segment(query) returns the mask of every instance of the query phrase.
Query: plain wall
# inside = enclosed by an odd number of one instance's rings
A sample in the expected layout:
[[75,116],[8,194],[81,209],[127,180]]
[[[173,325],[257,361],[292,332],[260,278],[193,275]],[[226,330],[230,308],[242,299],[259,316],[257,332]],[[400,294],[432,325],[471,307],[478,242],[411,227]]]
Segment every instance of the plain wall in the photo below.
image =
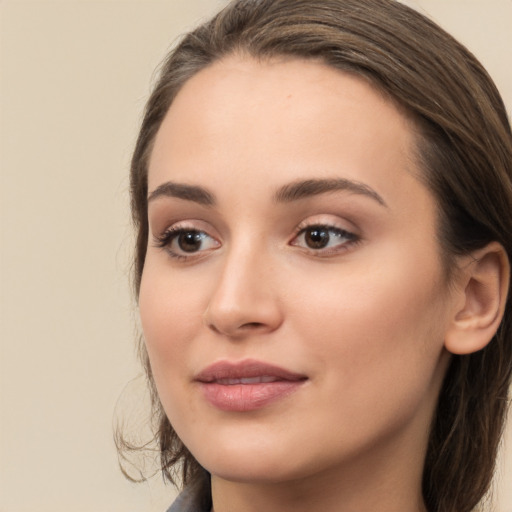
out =
[[[127,172],[130,155],[154,70],[175,37],[223,4],[223,0],[110,1],[18,1],[0,2],[0,88],[1,100],[0,265],[0,512],[66,512],[125,512],[164,511],[175,492],[162,486],[159,476],[147,484],[135,485],[126,481],[119,471],[112,436],[113,413],[126,385],[141,372],[135,353],[135,312],[128,282],[131,235],[129,218]],[[406,2],[418,6],[465,43],[487,66],[512,112],[512,0],[422,0]],[[500,512],[512,512],[512,446],[497,484]],[[140,382],[130,384],[121,401],[132,396],[132,389],[140,390]],[[512,445],[511,428],[506,435]]]

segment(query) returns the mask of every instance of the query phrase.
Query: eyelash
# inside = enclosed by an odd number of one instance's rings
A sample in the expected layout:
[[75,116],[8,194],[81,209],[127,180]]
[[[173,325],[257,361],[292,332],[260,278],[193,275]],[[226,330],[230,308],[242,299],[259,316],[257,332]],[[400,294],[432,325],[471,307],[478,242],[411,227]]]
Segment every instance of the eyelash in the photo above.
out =
[[170,248],[172,244],[180,235],[189,234],[202,235],[202,239],[207,237],[220,245],[216,239],[212,237],[206,232],[202,230],[190,227],[176,226],[168,229],[160,235],[155,237],[155,246],[162,249],[165,249],[169,256],[175,259],[184,261],[197,256],[197,252],[191,250],[190,255],[181,254]]
[[[332,225],[317,223],[310,224],[300,224],[296,229],[292,240],[288,243],[292,246],[299,247],[299,244],[295,243],[300,237],[305,236],[308,231],[320,233],[329,233],[328,245],[331,241],[332,233],[337,237],[345,239],[346,241],[331,248],[321,247],[317,248],[307,247],[303,247],[308,253],[318,257],[325,257],[338,254],[347,250],[354,245],[360,242],[361,238],[356,234]],[[180,235],[189,234],[200,235],[200,242],[206,238],[212,240],[220,247],[219,242],[205,231],[191,227],[179,226],[173,226],[165,231],[160,235],[155,237],[155,246],[164,250],[174,259],[184,261],[197,257],[202,253],[206,252],[213,249],[190,251],[189,255],[182,254],[171,249],[172,244]]]
[[361,237],[354,233],[330,224],[313,223],[311,224],[300,224],[296,229],[296,233],[289,245],[298,246],[295,242],[301,237],[306,235],[308,231],[312,232],[317,230],[317,233],[330,233],[330,237],[327,242],[327,244],[331,242],[332,233],[337,237],[347,240],[330,248],[321,247],[319,248],[303,247],[309,253],[317,257],[326,257],[344,252],[361,241]]

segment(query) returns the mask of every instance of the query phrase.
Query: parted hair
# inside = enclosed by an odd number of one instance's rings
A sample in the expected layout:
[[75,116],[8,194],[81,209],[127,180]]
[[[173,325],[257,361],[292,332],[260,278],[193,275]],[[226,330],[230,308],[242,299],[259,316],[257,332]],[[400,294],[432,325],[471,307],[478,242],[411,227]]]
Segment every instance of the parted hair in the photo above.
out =
[[[417,131],[416,152],[422,179],[436,198],[439,218],[438,235],[448,280],[454,271],[455,256],[468,254],[492,241],[500,242],[512,261],[512,134],[503,101],[487,72],[470,52],[431,20],[395,0],[234,0],[215,16],[184,36],[167,56],[146,107],[131,165],[131,206],[136,235],[133,281],[137,298],[144,265],[148,236],[147,201],[148,163],[156,133],[176,95],[189,78],[219,59],[235,54],[260,59],[283,57],[317,60],[333,68],[361,77],[370,82],[412,118]],[[453,355],[445,378],[432,424],[423,474],[423,496],[429,512],[469,512],[476,507],[490,487],[507,411],[512,362],[511,300],[509,295],[503,320],[496,335],[484,349],[469,355]],[[181,442],[164,413],[157,396],[146,351],[142,342],[140,351],[153,397],[153,413],[157,426],[155,435],[159,445],[161,468],[166,478],[172,481],[181,480],[185,486],[198,484],[205,476],[205,471]],[[134,449],[120,436],[119,451]]]

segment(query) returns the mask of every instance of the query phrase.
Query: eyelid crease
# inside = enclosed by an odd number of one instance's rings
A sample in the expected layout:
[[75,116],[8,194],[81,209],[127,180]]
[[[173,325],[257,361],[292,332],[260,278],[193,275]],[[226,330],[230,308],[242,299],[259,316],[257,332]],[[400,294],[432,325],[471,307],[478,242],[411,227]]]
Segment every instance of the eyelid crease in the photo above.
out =
[[203,229],[198,229],[197,227],[177,225],[178,226],[171,226],[165,229],[160,235],[154,234],[152,238],[156,241],[159,241],[170,238],[175,237],[179,234],[189,232],[200,233],[205,235],[209,238],[216,240],[216,238]]
[[345,217],[341,217],[338,215],[326,214],[317,214],[309,216],[300,222],[294,229],[295,235],[296,235],[302,230],[313,227],[319,227],[327,229],[331,229],[340,231],[358,236],[360,236],[360,230],[352,221]]

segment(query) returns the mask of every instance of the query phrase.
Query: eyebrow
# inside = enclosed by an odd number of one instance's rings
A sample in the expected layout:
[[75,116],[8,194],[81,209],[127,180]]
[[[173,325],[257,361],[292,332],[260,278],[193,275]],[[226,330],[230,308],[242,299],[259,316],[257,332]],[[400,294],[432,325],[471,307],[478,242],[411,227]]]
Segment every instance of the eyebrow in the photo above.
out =
[[170,182],[166,182],[159,186],[148,195],[148,203],[160,197],[172,197],[195,202],[202,205],[209,206],[214,206],[216,202],[213,194],[203,187],[192,185]]
[[351,193],[365,196],[374,200],[382,206],[387,207],[387,205],[383,198],[374,190],[364,183],[343,178],[335,178],[333,179],[310,179],[291,183],[284,186],[279,189],[274,196],[274,201],[280,203],[285,202],[290,202],[330,192],[339,191],[347,191]]
[[[274,202],[281,203],[291,202],[318,195],[339,190],[361,195],[371,198],[381,205],[387,208],[387,205],[381,196],[374,190],[366,184],[356,181],[343,178],[335,178],[333,179],[311,179],[298,181],[285,185],[278,189],[273,198]],[[149,194],[148,199],[148,203],[162,197],[172,197],[190,201],[206,206],[215,206],[216,202],[215,195],[205,188],[200,186],[171,182],[167,182],[162,184]]]

